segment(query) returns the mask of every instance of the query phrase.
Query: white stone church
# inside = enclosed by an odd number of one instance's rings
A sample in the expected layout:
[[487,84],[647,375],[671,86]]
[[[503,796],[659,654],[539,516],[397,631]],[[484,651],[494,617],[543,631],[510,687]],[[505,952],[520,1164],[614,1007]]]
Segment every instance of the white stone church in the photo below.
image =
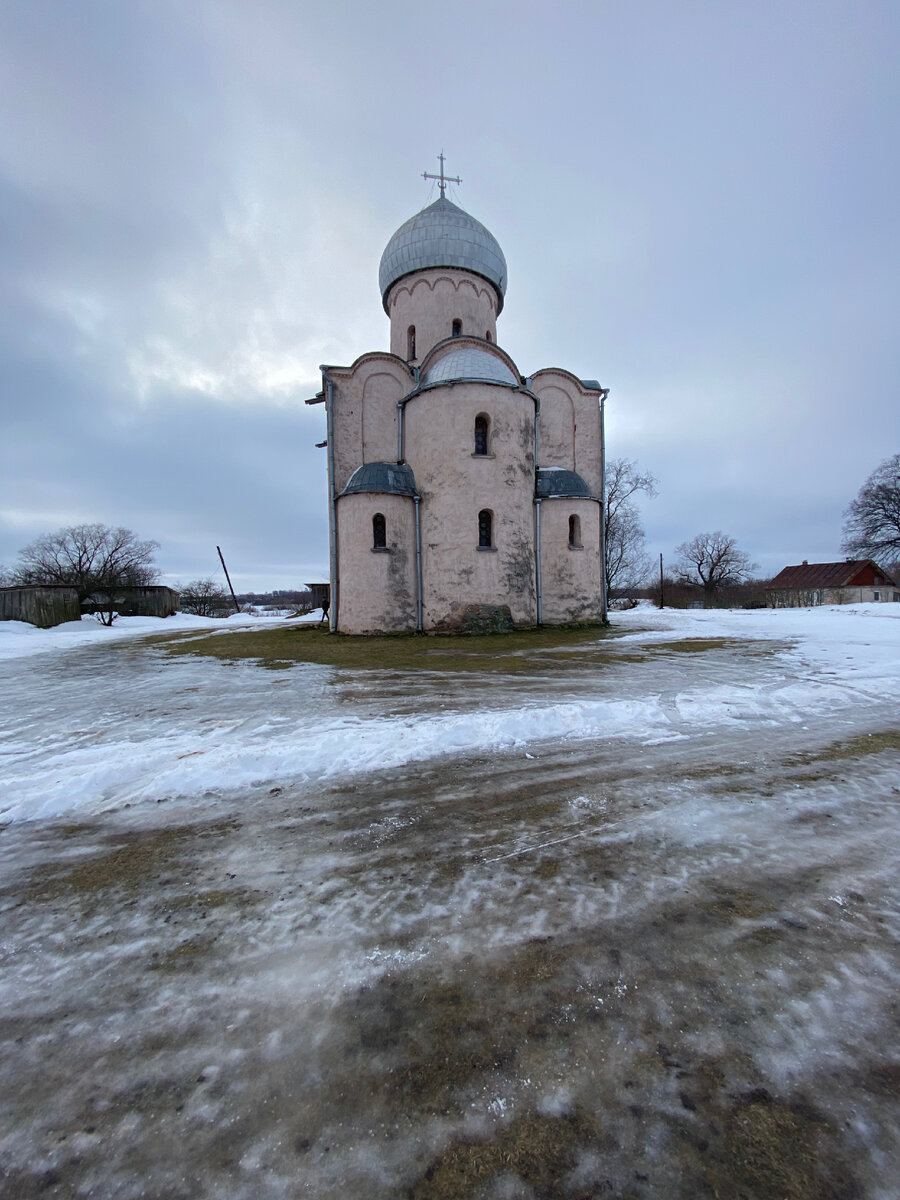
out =
[[307,403],[325,403],[327,426],[332,631],[351,634],[405,631],[473,631],[604,620],[602,570],[603,406],[606,390],[561,368],[545,368],[525,377],[496,338],[507,285],[507,264],[498,242],[484,226],[446,198],[442,161],[439,199],[405,222],[391,238],[382,256],[379,281],[384,309],[390,320],[390,351],[365,352],[351,365],[322,367],[323,391]]

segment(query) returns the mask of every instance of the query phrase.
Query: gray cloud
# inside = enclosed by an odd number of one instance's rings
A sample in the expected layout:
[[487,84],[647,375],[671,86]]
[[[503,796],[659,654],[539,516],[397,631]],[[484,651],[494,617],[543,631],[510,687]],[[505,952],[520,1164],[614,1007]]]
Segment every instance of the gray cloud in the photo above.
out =
[[345,362],[388,343],[376,284],[379,254],[395,227],[430,198],[419,176],[442,146],[465,181],[456,198],[496,234],[510,263],[510,290],[498,334],[524,371],[557,364],[610,385],[610,453],[634,456],[661,478],[660,499],[644,506],[652,549],[665,552],[701,529],[726,528],[767,571],[794,560],[837,557],[842,510],[875,464],[898,447],[895,333],[898,9],[873,3],[798,5],[507,3],[436,6],[243,2],[55,3],[23,0],[0,11],[0,314],[0,402],[3,418],[0,562],[39,532],[76,519],[124,523],[161,542],[160,564],[173,577],[211,572],[216,542],[229,550],[248,586],[288,586],[327,564],[322,415],[301,402],[318,389],[318,363]]

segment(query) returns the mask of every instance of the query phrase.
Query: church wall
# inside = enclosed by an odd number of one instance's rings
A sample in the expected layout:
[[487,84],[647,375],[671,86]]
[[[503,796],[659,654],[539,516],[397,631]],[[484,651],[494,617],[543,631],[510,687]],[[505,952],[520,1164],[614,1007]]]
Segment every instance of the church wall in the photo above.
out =
[[[515,623],[530,625],[536,622],[534,555],[534,459],[533,455],[534,405],[530,397],[515,389],[476,383],[462,383],[426,391],[407,404],[405,422],[406,459],[414,471],[421,496],[424,628],[441,628],[462,605],[509,604]],[[474,455],[474,423],[480,413],[490,419],[489,457]],[[493,549],[479,549],[479,513],[484,509],[492,513]]]
[[539,424],[539,465],[560,467],[569,470],[575,471],[575,422],[573,401],[567,390],[560,387],[545,385],[542,391],[535,390],[541,401]]
[[403,386],[394,375],[378,371],[368,376],[363,387],[362,447],[363,453],[362,462],[396,462],[398,450],[398,416],[397,403],[408,390],[409,386]]
[[545,368],[532,378],[531,388],[541,399],[539,442],[539,466],[556,466],[575,471],[588,483],[594,496],[601,495],[601,434],[598,396],[596,392],[586,392],[568,372]]
[[[414,502],[409,497],[378,493],[352,493],[337,500],[337,520],[339,559],[338,631],[344,633],[363,633],[383,631],[415,631],[417,622],[417,597],[415,563],[415,533]],[[386,549],[373,550],[373,516],[378,513],[385,517]]]
[[[541,502],[541,552],[542,620],[545,625],[586,620],[600,620],[601,614],[600,505],[593,500],[570,498],[554,498]],[[582,550],[569,547],[569,518],[572,514],[579,518]]]
[[389,310],[391,321],[391,352],[406,360],[408,352],[408,331],[410,326],[416,326],[416,355],[412,362],[419,363],[437,343],[451,336],[453,319],[459,319],[462,324],[461,334],[484,338],[489,332],[491,341],[496,342],[496,318],[497,296],[492,286],[479,277],[463,271],[447,269],[430,269],[400,280],[393,286],[389,296]]
[[365,462],[380,461],[396,462],[397,456],[397,401],[410,390],[413,380],[406,367],[386,354],[366,355],[349,368],[331,368],[329,373],[333,383],[334,473],[335,492],[342,492],[354,470]]

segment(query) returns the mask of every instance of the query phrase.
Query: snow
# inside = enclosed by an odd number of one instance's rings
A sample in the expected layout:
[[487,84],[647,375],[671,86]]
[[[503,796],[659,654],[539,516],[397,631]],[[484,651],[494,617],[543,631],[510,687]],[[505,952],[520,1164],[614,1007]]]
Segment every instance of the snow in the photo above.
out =
[[[873,734],[896,730],[900,604],[826,610],[733,613],[638,610],[614,616],[614,634],[559,648],[522,674],[354,671],[304,664],[273,673],[250,663],[165,656],[146,633],[236,628],[229,622],[134,621],[40,632],[0,627],[4,703],[0,716],[0,963],[0,1161],[10,1194],[226,1196],[247,1200],[423,1195],[450,1147],[482,1144],[511,1169],[484,1182],[480,1195],[530,1195],[531,1145],[516,1158],[516,1129],[577,1132],[577,1162],[559,1194],[756,1195],[757,1163],[772,1174],[771,1195],[819,1194],[825,1173],[865,1200],[892,1200],[900,1155],[893,1096],[900,923],[897,748]],[[745,1128],[796,1130],[793,1139],[764,1137],[747,1163],[732,1141]]]
[[801,610],[716,611],[638,609],[614,615],[620,637],[605,644],[613,651],[651,648],[678,639],[728,639],[766,643],[771,656],[751,676],[739,662],[685,678],[679,664],[621,667],[590,677],[578,688],[564,675],[530,691],[504,677],[480,677],[456,688],[427,676],[396,690],[387,706],[378,692],[347,686],[347,673],[306,664],[273,674],[251,664],[188,658],[165,659],[153,648],[124,658],[116,645],[155,633],[236,629],[283,623],[283,619],[236,615],[226,622],[180,615],[172,619],[122,618],[110,629],[88,620],[41,630],[15,622],[0,623],[0,659],[4,660],[6,706],[0,722],[0,815],[6,820],[50,818],[76,812],[92,814],[128,805],[229,795],[240,789],[261,789],[393,768],[450,754],[534,753],[543,743],[601,738],[629,739],[648,746],[756,723],[780,727],[820,721],[841,712],[891,702],[900,688],[900,605],[872,604]]

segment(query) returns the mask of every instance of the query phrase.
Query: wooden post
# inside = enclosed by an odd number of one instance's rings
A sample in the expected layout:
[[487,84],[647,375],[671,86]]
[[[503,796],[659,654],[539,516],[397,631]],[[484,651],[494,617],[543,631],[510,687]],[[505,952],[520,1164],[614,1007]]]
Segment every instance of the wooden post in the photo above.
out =
[[234,591],[221,549],[217,545],[217,550],[235,607],[235,612],[240,612],[240,607],[235,595]]
[[663,556],[660,552],[660,602],[659,606],[662,610],[664,607],[664,586],[663,563]]

